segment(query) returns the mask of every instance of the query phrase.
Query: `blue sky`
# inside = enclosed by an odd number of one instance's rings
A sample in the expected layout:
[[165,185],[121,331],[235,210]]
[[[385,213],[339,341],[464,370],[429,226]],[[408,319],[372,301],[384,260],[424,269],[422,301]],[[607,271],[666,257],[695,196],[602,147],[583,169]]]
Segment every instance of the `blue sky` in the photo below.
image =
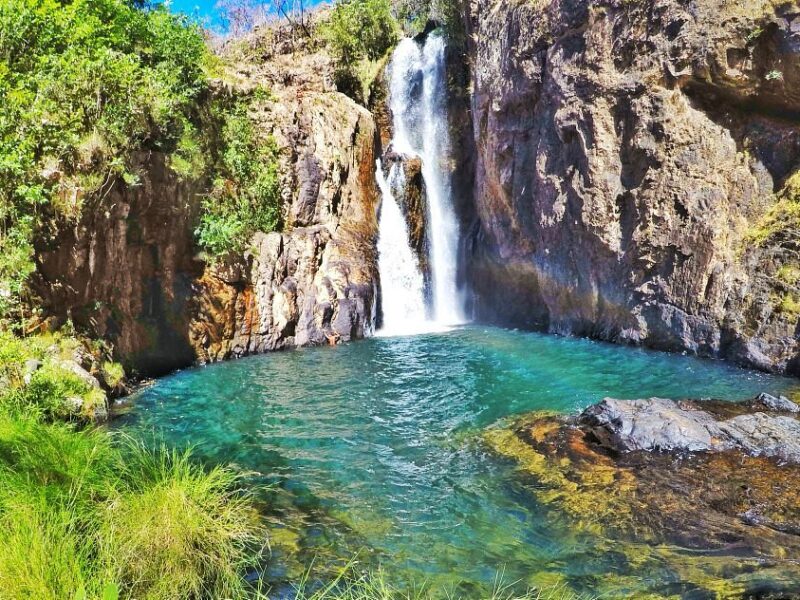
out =
[[[204,25],[217,29],[221,27],[221,22],[219,17],[218,0],[171,0],[170,5],[171,10],[175,12],[180,12],[199,19]],[[307,0],[307,5],[311,6],[319,4],[324,0]],[[263,0],[265,4],[270,0]]]
[[175,12],[180,12],[200,19],[202,23],[207,23],[212,26],[220,26],[219,15],[217,8],[217,0],[172,0],[170,6],[171,10]]

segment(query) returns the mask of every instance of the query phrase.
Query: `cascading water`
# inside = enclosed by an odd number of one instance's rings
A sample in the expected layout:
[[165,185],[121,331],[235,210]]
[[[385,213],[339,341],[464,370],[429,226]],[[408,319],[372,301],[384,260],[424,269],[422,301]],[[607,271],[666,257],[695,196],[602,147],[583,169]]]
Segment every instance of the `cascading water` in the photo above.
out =
[[[390,147],[395,154],[420,158],[427,197],[427,222],[432,304],[428,319],[424,318],[425,303],[423,277],[417,260],[407,261],[406,252],[413,257],[406,223],[379,163],[377,177],[384,197],[379,228],[379,264],[384,312],[384,332],[430,329],[464,322],[463,300],[457,283],[459,227],[453,207],[447,169],[450,158],[447,111],[447,92],[445,74],[445,40],[440,34],[432,33],[422,45],[413,39],[403,39],[395,50],[389,68],[389,88],[394,134]],[[401,176],[402,167],[393,164],[388,178]],[[421,328],[419,306],[423,307],[423,321],[427,326]],[[402,252],[397,248],[404,245]]]
[[379,262],[379,272],[382,286],[383,326],[381,333],[385,335],[396,335],[404,333],[422,331],[426,329],[426,311],[424,299],[424,282],[417,258],[410,247],[407,224],[392,191],[403,188],[405,175],[401,166],[397,164],[392,165],[387,179],[384,175],[381,163],[378,160],[376,178],[383,197],[379,228],[380,233],[378,242]]

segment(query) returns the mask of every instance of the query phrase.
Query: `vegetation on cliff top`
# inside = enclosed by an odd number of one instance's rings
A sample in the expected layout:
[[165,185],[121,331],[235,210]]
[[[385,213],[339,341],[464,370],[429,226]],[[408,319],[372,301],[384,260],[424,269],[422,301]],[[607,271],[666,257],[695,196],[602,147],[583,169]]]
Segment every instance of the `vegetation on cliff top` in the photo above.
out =
[[328,45],[336,64],[334,79],[338,90],[364,104],[369,101],[369,88],[385,62],[386,55],[396,42],[399,34],[397,23],[392,14],[392,8],[388,0],[349,0],[337,3],[328,20],[321,25],[321,35]]
[[[0,320],[19,319],[26,281],[34,269],[34,240],[52,238],[63,225],[77,222],[86,211],[97,210],[113,186],[136,187],[141,178],[134,165],[136,153],[155,151],[167,154],[175,171],[189,179],[214,182],[199,240],[212,255],[235,248],[239,236],[258,228],[272,229],[280,225],[274,147],[268,144],[254,152],[255,142],[240,102],[214,95],[210,81],[217,64],[198,25],[159,6],[132,0],[3,0],[0,4],[0,190]],[[222,130],[222,140],[214,135]]]

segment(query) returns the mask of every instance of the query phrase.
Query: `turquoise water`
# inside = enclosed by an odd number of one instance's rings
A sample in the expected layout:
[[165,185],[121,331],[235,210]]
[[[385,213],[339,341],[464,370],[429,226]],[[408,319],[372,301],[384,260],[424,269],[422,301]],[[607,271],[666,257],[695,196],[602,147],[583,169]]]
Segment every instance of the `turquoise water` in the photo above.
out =
[[[149,438],[154,434],[177,446],[195,445],[197,456],[212,463],[232,463],[249,472],[254,483],[273,486],[260,496],[265,514],[275,525],[268,577],[277,586],[296,577],[313,560],[318,569],[359,552],[360,559],[405,580],[444,583],[467,591],[492,584],[500,570],[505,580],[522,586],[561,580],[577,590],[596,592],[618,565],[613,553],[602,551],[595,539],[571,532],[565,522],[532,499],[529,487],[537,484],[519,476],[511,464],[486,452],[479,438],[480,431],[506,417],[540,409],[574,412],[606,396],[633,398],[653,396],[743,399],[762,391],[782,392],[796,386],[795,381],[738,369],[725,364],[580,340],[476,326],[441,334],[399,338],[379,338],[337,347],[285,352],[184,371],[158,381],[133,397],[131,410],[117,421],[119,426]],[[666,592],[681,584],[679,576],[665,569],[648,572],[649,587]]]

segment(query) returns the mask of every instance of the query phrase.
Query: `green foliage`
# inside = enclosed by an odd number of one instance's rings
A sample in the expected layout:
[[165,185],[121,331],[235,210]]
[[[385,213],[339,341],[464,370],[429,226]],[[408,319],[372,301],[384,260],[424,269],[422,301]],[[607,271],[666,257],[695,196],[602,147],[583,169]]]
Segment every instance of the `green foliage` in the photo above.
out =
[[389,0],[344,0],[336,4],[328,22],[322,25],[321,32],[329,46],[336,62],[335,78],[338,90],[351,96],[358,101],[365,102],[366,91],[369,87],[370,81],[363,81],[359,75],[371,70],[363,64],[379,62],[398,39],[397,24],[392,14]]
[[102,371],[105,382],[112,389],[116,388],[122,384],[125,378],[125,373],[121,364],[115,362],[107,361],[102,364]]
[[273,138],[261,139],[257,136],[253,121],[249,114],[249,104],[242,100],[231,107],[216,106],[217,117],[222,121],[221,150],[212,191],[204,203],[201,221],[196,233],[200,244],[213,259],[232,251],[241,251],[249,241],[252,234],[258,231],[271,232],[281,225],[281,204],[276,144]]
[[342,63],[351,64],[362,58],[368,58],[374,60],[381,58],[397,39],[397,30],[388,0],[345,0],[336,5],[327,24],[323,27],[323,34],[330,45],[335,58]]
[[765,79],[768,81],[774,81],[783,80],[783,73],[777,70],[772,70],[765,75]]
[[[9,395],[10,405],[6,408],[12,408],[19,413],[34,413],[48,419],[70,419],[78,408],[89,410],[88,405],[94,406],[105,401],[105,394],[88,384],[78,376],[62,367],[53,361],[47,361],[43,366],[30,375],[29,384],[20,387],[15,393]],[[79,402],[78,406],[70,406],[70,402]]]
[[153,452],[133,443],[113,443],[107,432],[80,431],[64,424],[43,424],[34,419],[0,414],[0,597],[7,599],[74,600],[78,598],[232,598],[245,596],[242,571],[259,557],[256,545],[260,530],[248,501],[236,492],[237,476],[225,468],[206,472],[192,463],[188,455],[159,449]]
[[[57,334],[20,338],[7,331],[0,329],[0,411],[21,415],[26,415],[48,420],[61,419],[65,420],[74,419],[90,421],[100,412],[105,413],[106,397],[104,391],[88,382],[69,367],[76,351],[81,345],[76,339]],[[108,367],[116,371],[121,380],[124,376],[120,366]],[[28,367],[28,362],[33,362],[35,366]]]
[[397,17],[409,34],[414,35],[421,33],[430,20],[442,26],[448,37],[458,42],[462,42],[464,35],[464,27],[462,19],[462,13],[460,0],[397,0],[395,5]]
[[131,153],[141,148],[171,151],[184,136],[187,120],[199,95],[206,89],[207,51],[201,29],[159,7],[143,10],[126,0],[1,0],[0,11],[0,139],[0,319],[17,310],[26,279],[32,271],[33,233],[64,218],[79,218],[84,202],[100,189],[118,179],[134,185],[137,178],[129,172]]

